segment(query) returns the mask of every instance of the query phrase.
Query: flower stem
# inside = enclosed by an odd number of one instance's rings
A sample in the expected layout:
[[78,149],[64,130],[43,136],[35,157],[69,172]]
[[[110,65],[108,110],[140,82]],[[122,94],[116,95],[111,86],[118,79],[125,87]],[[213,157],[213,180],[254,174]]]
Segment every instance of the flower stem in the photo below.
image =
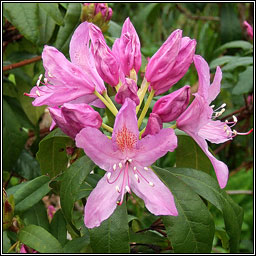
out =
[[138,91],[138,95],[140,100],[140,104],[136,107],[136,114],[137,114],[139,110],[142,103],[143,98],[144,98],[146,93],[149,86],[149,84],[146,80],[145,77],[143,81],[144,82],[142,82],[140,90]]
[[116,116],[118,112],[116,108],[115,110],[110,103],[98,92],[95,90],[94,93],[106,106],[113,114],[115,116]]
[[108,96],[107,91],[104,91],[103,94],[104,98],[108,101],[113,108],[113,110],[114,108],[116,112],[117,111],[118,113],[118,111],[115,106],[110,97]]
[[169,128],[176,129],[177,128],[177,124],[175,122],[175,124],[169,127]]
[[145,131],[146,127],[144,129],[140,131],[139,136],[140,140],[142,136],[142,135]]
[[138,127],[140,127],[145,116],[147,112],[151,102],[154,96],[155,91],[152,89],[149,95],[144,107],[138,120]]
[[101,126],[103,126],[101,127],[108,131],[112,133],[113,132],[113,128],[109,126],[104,123],[103,122]]

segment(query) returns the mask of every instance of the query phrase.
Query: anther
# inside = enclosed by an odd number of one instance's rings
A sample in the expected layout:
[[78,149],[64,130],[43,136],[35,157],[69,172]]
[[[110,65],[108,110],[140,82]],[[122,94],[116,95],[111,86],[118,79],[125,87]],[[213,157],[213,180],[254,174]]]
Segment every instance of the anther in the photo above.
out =
[[111,176],[111,172],[108,172],[107,175],[108,180],[109,180]]
[[115,171],[117,166],[115,163],[113,166],[113,170]]
[[120,189],[118,185],[114,188],[116,188],[116,191],[120,193]]
[[39,78],[37,79],[41,80],[43,75],[44,74],[40,74]]
[[41,81],[39,79],[36,84],[37,88],[39,86]]
[[229,136],[230,132],[231,131],[227,130],[226,131],[227,136]]
[[133,159],[128,159],[128,163],[129,161],[131,164],[132,160]]
[[152,187],[154,187],[154,183],[150,182],[149,181],[149,185]]
[[39,90],[36,90],[36,93],[39,98],[41,96]]
[[137,181],[139,181],[139,178],[137,174],[134,175]]
[[224,108],[226,105],[226,103],[223,103],[220,107],[220,108]]
[[132,192],[131,191],[129,187],[129,186],[126,185],[125,188],[128,193]]
[[54,76],[49,72],[48,71],[48,76],[51,78]]
[[209,106],[213,109],[215,106],[216,105],[213,105]]
[[48,80],[47,78],[44,78],[44,82],[45,84],[49,81]]
[[134,169],[135,172],[137,169],[135,165],[133,169]]
[[232,131],[235,136],[237,135],[237,131],[235,130]]
[[228,125],[224,125],[224,131],[226,132],[228,127],[226,126]]
[[122,163],[120,161],[119,166],[121,169],[122,167]]
[[149,169],[146,167],[144,167],[144,170],[148,171]]
[[225,123],[229,123],[229,121],[227,120],[225,120]]
[[238,121],[237,117],[233,115],[232,118],[233,116],[233,120],[236,124]]

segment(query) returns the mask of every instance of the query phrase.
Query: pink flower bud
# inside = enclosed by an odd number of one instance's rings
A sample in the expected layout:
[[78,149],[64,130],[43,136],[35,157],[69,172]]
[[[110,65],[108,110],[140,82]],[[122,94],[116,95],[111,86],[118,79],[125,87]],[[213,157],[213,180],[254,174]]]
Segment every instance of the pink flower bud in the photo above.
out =
[[56,211],[55,207],[53,205],[49,205],[47,211],[48,209],[48,215],[50,219],[51,221],[53,217],[53,216]]
[[190,96],[190,86],[187,85],[168,95],[161,97],[155,104],[153,108],[152,112],[158,114],[158,115],[162,121],[163,122],[171,122],[177,119],[185,110],[189,102]]
[[192,40],[188,37],[181,37],[181,30],[175,30],[169,37],[166,41],[154,56],[150,60],[147,66],[145,75],[148,82],[150,82],[150,86],[156,91],[154,95],[158,95],[167,91],[184,76],[193,60],[194,52],[195,54],[196,41]]
[[107,21],[111,20],[113,13],[112,7],[111,9],[109,6],[108,10],[108,14],[106,18],[106,22]]
[[66,103],[60,108],[54,107],[50,107],[48,108],[52,117],[54,121],[64,133],[73,138],[75,138],[76,134],[80,132],[80,130],[84,128],[89,126],[90,127],[98,128],[102,125],[102,120],[98,112],[96,111],[91,107],[87,104],[83,103],[79,104],[72,104]]
[[92,46],[92,52],[94,56],[96,64],[96,67],[99,74],[104,81],[112,86],[116,86],[119,82],[119,68],[120,66],[118,60],[107,45],[105,41],[104,37],[101,31],[98,27],[93,24],[90,24],[90,35]]
[[120,58],[120,62],[121,68],[125,76],[129,76],[131,70],[134,68],[138,74],[141,64],[140,42],[140,41],[135,29],[129,18],[128,17],[123,25],[121,37],[115,41],[113,46],[112,49],[113,53]]
[[158,133],[162,128],[163,127],[161,119],[156,113],[150,113],[150,114],[147,125],[145,131],[142,135],[142,138],[148,135],[154,135]]
[[244,21],[243,25],[246,27],[247,33],[251,40],[252,38],[253,40],[253,30],[251,25],[246,21]]
[[137,104],[135,105],[139,105],[140,101],[138,97],[137,92],[138,88],[135,81],[132,79],[126,78],[125,81],[119,89],[115,97],[115,101],[119,104],[123,104],[124,103],[126,98],[130,98],[132,100]]

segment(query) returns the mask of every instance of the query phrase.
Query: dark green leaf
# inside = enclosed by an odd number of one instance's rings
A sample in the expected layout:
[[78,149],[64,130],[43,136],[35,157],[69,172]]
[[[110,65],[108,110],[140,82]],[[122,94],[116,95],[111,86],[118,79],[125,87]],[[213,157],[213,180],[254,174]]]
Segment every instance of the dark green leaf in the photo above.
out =
[[80,187],[86,177],[94,167],[94,163],[86,156],[83,156],[77,160],[67,169],[63,175],[62,182],[61,180],[60,195],[60,200],[63,213],[68,223],[71,224],[73,223],[72,218],[73,207],[76,200],[77,200],[77,196],[80,190]]
[[254,70],[253,66],[248,66],[245,71],[239,74],[238,82],[237,83],[235,87],[233,88],[232,93],[236,95],[237,95],[250,92],[253,88],[253,70]]
[[30,41],[35,44],[38,42],[39,34],[39,25],[38,4],[36,3],[20,3],[17,2],[13,3],[4,3],[3,5],[4,15],[19,31],[24,37]]
[[228,62],[229,63],[225,65],[222,69],[222,71],[226,71],[233,70],[238,67],[244,66],[253,65],[253,57],[239,57],[237,58],[232,60]]
[[49,222],[45,205],[44,204],[42,201],[39,201],[38,203],[34,205],[22,214],[22,218],[26,226],[27,225],[32,224],[43,227],[45,229],[48,231],[49,231]]
[[56,177],[59,173],[64,171],[67,167],[68,159],[66,151],[66,146],[71,145],[72,143],[72,139],[64,134],[58,129],[55,129],[42,140],[40,141],[39,146],[39,150],[36,156],[40,164],[42,174],[49,174],[50,177]]
[[242,221],[243,219],[243,212],[242,208],[235,203],[225,192],[225,191],[220,189],[218,183],[211,177],[205,173],[195,170],[191,169],[173,168],[168,168],[169,172],[170,171],[189,186],[197,193],[215,206],[222,212],[225,224],[226,230],[230,238],[230,252],[234,253],[238,252]]
[[68,52],[69,43],[74,31],[79,23],[82,9],[82,4],[80,3],[70,3],[69,2],[68,7],[66,14],[64,18],[64,24],[59,30],[57,36],[56,43],[55,41],[56,48],[65,54]]
[[239,40],[235,41],[229,42],[216,49],[216,53],[218,53],[230,48],[240,48],[244,50],[249,50],[253,48],[253,46],[250,42],[241,40]]
[[20,155],[14,168],[14,170],[17,174],[26,179],[29,180],[33,179],[39,176],[40,176],[41,173],[39,164],[35,158],[27,151],[24,148],[22,152]]
[[176,150],[176,166],[179,167],[187,167],[195,169],[204,171],[204,172],[208,173],[213,169],[211,163],[209,159],[198,145],[190,136],[184,135],[178,135],[178,146]]
[[214,234],[214,223],[212,217],[204,203],[198,195],[183,182],[176,177],[175,175],[168,171],[154,166],[153,168],[157,174],[166,185],[172,192],[174,196],[179,215],[177,216],[163,216],[163,221],[167,231],[167,235],[171,243],[175,253],[210,253],[211,251]]
[[16,113],[15,113],[5,99],[3,99],[3,114],[4,112],[3,119],[3,169],[7,171],[10,171],[15,164],[17,160],[21,153],[21,152],[25,145],[26,141],[28,137],[28,133],[23,130]]
[[229,246],[229,238],[226,232],[226,231],[221,228],[216,227],[215,234],[221,241],[222,243],[222,247],[227,250]]
[[60,208],[54,215],[50,225],[50,230],[52,235],[59,241],[63,247],[66,242],[67,238],[67,234],[66,221]]
[[98,227],[91,229],[89,229],[91,242],[91,246],[94,253],[129,253],[130,248],[129,245],[129,235],[128,218],[125,200],[122,205],[117,207],[113,214]]
[[3,234],[3,241],[2,239],[3,245],[3,253],[8,253],[6,252],[10,249],[11,245],[12,247],[11,242],[8,236],[7,235],[7,231],[4,231]]
[[[46,176],[42,176],[35,178],[35,179],[25,183],[23,186],[21,186],[13,193],[15,201],[15,211],[20,212],[27,210],[42,199],[42,197],[46,195],[51,189],[50,190],[49,184],[50,178]],[[10,196],[10,191],[9,194]]]
[[58,25],[62,25],[63,23],[63,18],[61,13],[58,7],[58,3],[39,3],[39,7],[41,7]]
[[79,191],[77,195],[77,199],[75,200],[78,200],[89,196],[90,193],[93,189],[93,187],[88,184],[82,184]]
[[210,63],[210,67],[211,69],[215,69],[218,65],[219,66],[223,65],[231,61],[235,61],[235,60],[240,57],[232,56],[223,56],[221,57],[220,57],[216,59],[215,59]]
[[90,242],[90,237],[88,235],[84,235],[84,236],[77,238],[72,239],[72,240],[67,242],[67,243],[64,247],[64,253],[80,253],[83,248],[87,247]]
[[19,240],[22,244],[23,243],[41,253],[60,253],[64,252],[58,240],[42,227],[34,225],[29,225],[20,230],[20,231],[18,235]]

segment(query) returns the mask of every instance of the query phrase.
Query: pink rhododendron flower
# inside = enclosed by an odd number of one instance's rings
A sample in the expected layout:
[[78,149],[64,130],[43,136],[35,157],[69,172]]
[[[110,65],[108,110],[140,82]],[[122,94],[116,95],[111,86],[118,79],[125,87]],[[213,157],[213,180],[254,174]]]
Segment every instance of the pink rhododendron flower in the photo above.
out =
[[234,122],[222,122],[214,119],[219,116],[224,112],[225,103],[219,108],[214,111],[209,105],[216,97],[219,94],[220,90],[222,75],[221,69],[218,66],[213,81],[210,85],[210,71],[207,63],[201,56],[197,55],[194,58],[194,63],[197,70],[199,79],[198,92],[194,94],[195,98],[191,104],[187,109],[177,120],[177,127],[184,131],[196,141],[210,160],[214,168],[220,187],[224,188],[227,183],[229,171],[227,165],[218,160],[212,155],[208,149],[207,140],[213,143],[222,143],[233,138],[237,133],[236,131],[232,131],[229,125],[234,126],[238,120],[234,116]]
[[170,94],[162,97],[156,102],[153,108],[152,112],[155,113],[161,118],[162,122],[171,122],[175,120],[184,112],[188,105],[190,97],[190,86],[186,85]]
[[51,127],[52,130],[56,123],[60,129],[66,134],[72,138],[74,139],[77,133],[82,129],[88,126],[97,128],[101,128],[100,127],[102,123],[102,119],[98,112],[96,111],[91,107],[87,104],[83,103],[79,104],[74,104],[64,103],[62,107],[61,108],[55,107],[50,107],[48,108],[53,119],[53,123]]
[[48,215],[50,220],[52,220],[53,217],[56,211],[55,207],[53,205],[49,205],[47,209]]
[[[65,56],[55,48],[50,46],[45,46],[42,55],[43,63],[45,70],[45,77],[44,82],[41,82],[42,76],[42,74],[37,82],[37,86],[33,87],[30,93],[25,95],[27,95],[36,99],[32,102],[34,106],[48,105],[53,107],[61,105],[64,103],[80,99],[85,103],[89,103],[95,100],[96,96],[93,94],[95,89],[100,93],[106,90],[104,83],[97,72],[94,59],[91,53],[91,50],[89,46],[89,32],[88,23],[84,22],[78,26],[71,39],[70,46],[70,54],[71,62],[67,60]],[[44,86],[39,86],[40,82]]]
[[37,251],[33,249],[30,248],[24,244],[22,244],[20,249],[20,253],[37,253]]
[[251,25],[246,21],[244,21],[243,25],[246,27],[247,33],[250,38],[253,39],[253,29]]
[[166,187],[154,173],[150,167],[156,160],[164,155],[169,151],[173,151],[177,146],[177,139],[173,130],[169,128],[160,130],[156,135],[149,135],[139,141],[139,134],[136,113],[136,104],[132,101],[128,97],[116,117],[111,141],[97,129],[89,127],[82,129],[76,137],[76,143],[77,147],[83,148],[88,157],[93,161],[101,168],[108,171],[99,182],[88,198],[84,212],[84,219],[85,225],[89,228],[93,228],[98,226],[113,213],[118,203],[122,204],[125,193],[133,191],[138,196],[144,200],[145,204],[149,211],[156,215],[178,215],[173,196],[169,189]]
[[154,135],[158,133],[159,133],[163,126],[162,121],[158,114],[152,112],[149,117],[147,125],[145,131],[142,135],[142,138],[148,135]]
[[124,23],[122,29],[122,33],[120,38],[116,39],[113,45],[112,50],[115,55],[119,57],[121,66],[121,68],[125,76],[129,76],[132,69],[136,69],[135,70],[137,74],[139,70],[141,65],[141,63],[140,40],[134,27],[129,18],[127,18]]
[[152,57],[149,61],[146,69],[145,76],[151,87],[156,91],[154,95],[158,95],[167,91],[184,76],[193,60],[194,52],[195,54],[196,41],[191,39],[187,37],[182,37],[182,31],[178,29],[172,33],[156,53]]

